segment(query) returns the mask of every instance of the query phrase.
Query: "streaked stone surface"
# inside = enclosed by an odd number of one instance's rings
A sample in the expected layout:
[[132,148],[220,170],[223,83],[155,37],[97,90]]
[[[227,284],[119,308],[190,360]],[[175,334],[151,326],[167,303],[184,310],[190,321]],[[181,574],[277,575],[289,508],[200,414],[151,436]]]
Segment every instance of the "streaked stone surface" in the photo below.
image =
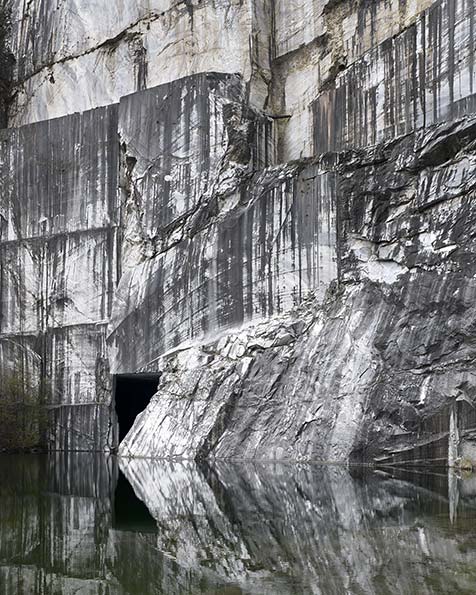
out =
[[[452,456],[447,445],[454,439],[449,410],[472,402],[475,390],[473,370],[474,348],[470,330],[474,324],[474,217],[474,117],[371,149],[342,155],[318,175],[324,179],[334,171],[339,221],[339,288],[327,294],[324,304],[312,299],[281,318],[232,333],[218,340],[178,350],[160,359],[162,374],[157,395],[121,444],[120,453],[126,456],[324,460],[406,461],[433,460],[435,464],[446,464]],[[470,439],[474,421],[470,408],[461,410],[457,428]]]
[[[121,239],[119,229],[120,215],[117,190],[118,174],[117,105],[14,129],[4,136],[2,147],[2,189],[0,193],[0,341],[6,350],[0,362],[3,373],[12,372],[27,379],[41,375],[48,418],[47,440],[49,447],[74,450],[105,448],[113,443],[109,420],[111,393],[105,338],[118,271],[118,250]],[[21,359],[14,361],[9,355],[16,350],[22,353]]]
[[[444,88],[447,48],[455,47],[454,87],[457,96],[460,84],[459,71],[467,78],[466,65],[458,63],[460,54],[470,52],[473,3],[462,0],[378,0],[371,2],[296,1],[288,2],[284,0],[276,3],[276,35],[277,59],[275,63],[276,84],[272,94],[276,109],[290,117],[282,125],[280,144],[282,159],[287,160],[310,156],[328,149],[325,141],[329,134],[337,134],[342,126],[349,126],[349,134],[362,135],[373,130],[374,122],[369,121],[367,130],[365,123],[367,106],[370,119],[373,110],[378,112],[384,109],[388,112],[401,110],[405,119],[405,93],[419,103],[421,97],[411,95],[413,87],[423,85],[434,76]],[[335,104],[335,110],[331,107],[334,86],[338,88],[337,94],[347,93],[345,101],[350,103],[343,111]],[[311,107],[318,96],[318,109],[321,120],[319,131],[315,130]],[[444,108],[445,98],[444,93],[434,99]],[[448,10],[455,13],[455,22],[445,17]],[[354,112],[360,114],[360,118],[348,119]],[[346,88],[346,78],[356,73]],[[451,45],[450,39],[453,31],[457,37]],[[433,48],[437,54],[432,67]],[[430,12],[433,25],[429,24]]]
[[[335,201],[333,175],[321,177],[312,166],[295,175],[284,175],[279,169],[261,182],[254,179],[238,191],[233,209],[195,235],[182,241],[162,255],[147,260],[123,275],[117,290],[111,321],[112,368],[115,373],[124,373],[136,369],[148,368],[160,355],[184,342],[194,341],[253,320],[267,318],[284,312],[296,306],[312,292],[321,300],[328,285],[337,276],[336,261]],[[131,353],[131,339],[136,347]]]
[[316,153],[355,147],[363,147],[386,141],[432,124],[457,118],[474,112],[476,108],[476,79],[474,47],[475,5],[464,0],[445,0],[436,3],[420,15],[414,24],[397,36],[377,46],[338,75],[330,90],[322,92],[314,103],[314,149]]
[[[36,0],[14,3],[12,50],[16,56],[8,128],[0,134],[0,369],[37,379],[48,389],[49,446],[85,450],[118,446],[111,374],[161,373],[158,392],[119,448],[129,456],[354,460],[456,464],[476,452],[472,408],[474,397],[474,196],[475,182],[474,3],[467,0],[290,1],[206,0],[202,2],[88,3],[70,0],[57,4]],[[102,6],[103,19],[93,18]],[[11,85],[2,85],[2,98]]]
[[16,71],[17,93],[10,111],[11,122],[18,125],[44,120],[119,102],[120,98],[135,91],[156,86],[202,72],[239,73],[247,82],[254,81],[253,102],[261,107],[267,96],[266,83],[269,68],[271,15],[268,0],[192,0],[188,1],[166,0],[108,2],[96,0],[92,3],[75,0],[52,4],[47,0],[15,0],[14,5],[13,53],[17,56]]

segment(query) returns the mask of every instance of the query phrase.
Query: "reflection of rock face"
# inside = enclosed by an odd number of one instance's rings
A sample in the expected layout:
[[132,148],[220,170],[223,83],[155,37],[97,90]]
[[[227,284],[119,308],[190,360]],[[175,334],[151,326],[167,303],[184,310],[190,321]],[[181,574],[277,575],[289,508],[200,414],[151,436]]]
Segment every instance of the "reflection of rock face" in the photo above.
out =
[[[190,593],[263,593],[271,595],[416,593],[470,593],[476,573],[474,532],[475,482],[451,476],[450,487],[446,475],[397,474],[393,477],[362,470],[304,465],[262,464],[220,464],[217,468],[200,467],[193,463],[163,463],[137,459],[119,461],[122,470],[156,521],[156,532],[118,529],[114,517],[120,492],[113,493],[117,472],[116,461],[83,454],[45,458],[0,459],[0,588],[3,595],[72,595],[79,592],[94,595],[182,595]],[[129,508],[132,504],[128,499],[122,503]]]
[[61,593],[67,595],[82,592],[98,595],[104,592],[107,579],[106,556],[106,543],[111,520],[110,488],[114,483],[113,468],[108,466],[107,461],[94,455],[77,454],[63,455],[52,455],[49,459],[33,457],[0,458],[1,487],[0,494],[0,591],[6,595],[48,595],[52,593]]
[[[206,468],[201,470],[194,464],[166,464],[140,460],[129,460],[120,464],[139,497],[146,503],[158,526],[157,548],[180,566],[238,584],[245,592],[300,593],[414,593],[418,585],[418,593],[437,593],[439,585],[446,593],[470,589],[476,572],[473,549],[465,550],[473,538],[464,531],[468,509],[460,504],[461,517],[452,527],[449,523],[448,489],[445,476],[428,476],[420,486],[401,479],[367,473],[355,478],[345,469],[265,464],[220,464],[216,469]],[[457,576],[452,572],[456,566],[462,571]]]

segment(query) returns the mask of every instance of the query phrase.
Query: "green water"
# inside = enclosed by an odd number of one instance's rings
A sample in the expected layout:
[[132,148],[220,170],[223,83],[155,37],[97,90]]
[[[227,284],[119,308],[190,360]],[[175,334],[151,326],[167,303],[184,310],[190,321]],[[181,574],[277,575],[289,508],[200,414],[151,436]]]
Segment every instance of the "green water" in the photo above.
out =
[[476,478],[434,473],[387,472],[314,465],[280,464],[221,464],[213,467],[137,460],[122,462],[112,457],[79,454],[46,456],[0,456],[0,595],[86,595],[270,594],[472,594],[476,594]]

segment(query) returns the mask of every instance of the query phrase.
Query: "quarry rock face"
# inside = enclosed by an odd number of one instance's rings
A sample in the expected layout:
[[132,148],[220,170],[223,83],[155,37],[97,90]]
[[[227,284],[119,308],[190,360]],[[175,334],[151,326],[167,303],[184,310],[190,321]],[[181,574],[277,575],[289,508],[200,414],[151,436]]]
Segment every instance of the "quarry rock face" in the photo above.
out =
[[[134,457],[320,460],[451,464],[476,460],[475,303],[476,72],[474,66],[474,4],[465,0],[354,0],[239,0],[137,3],[13,1],[2,55],[15,57],[3,76],[8,82],[8,126],[0,132],[0,363],[2,371],[39,383],[47,419],[43,435],[50,448],[76,450],[118,449],[121,455]],[[155,373],[158,391],[118,445],[115,377]]]

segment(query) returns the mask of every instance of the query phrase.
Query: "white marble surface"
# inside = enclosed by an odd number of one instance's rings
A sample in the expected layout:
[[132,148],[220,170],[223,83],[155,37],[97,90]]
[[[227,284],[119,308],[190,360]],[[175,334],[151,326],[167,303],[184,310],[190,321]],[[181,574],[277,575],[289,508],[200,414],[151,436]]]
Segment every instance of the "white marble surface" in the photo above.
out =
[[[148,2],[110,2],[95,0],[94,7],[87,1],[67,0],[56,7],[38,0],[33,3],[17,3],[17,21],[14,51],[21,56],[18,65],[18,75],[22,81],[10,112],[11,126],[53,118],[118,102],[121,97],[145,87],[149,88],[200,72],[239,73],[247,82],[257,73],[269,71],[269,31],[264,31],[262,14],[254,8],[254,0],[208,0],[204,2],[174,2],[159,0]],[[256,102],[264,102],[266,93],[258,76],[255,97]],[[31,46],[33,37],[39,41],[35,46]]]

